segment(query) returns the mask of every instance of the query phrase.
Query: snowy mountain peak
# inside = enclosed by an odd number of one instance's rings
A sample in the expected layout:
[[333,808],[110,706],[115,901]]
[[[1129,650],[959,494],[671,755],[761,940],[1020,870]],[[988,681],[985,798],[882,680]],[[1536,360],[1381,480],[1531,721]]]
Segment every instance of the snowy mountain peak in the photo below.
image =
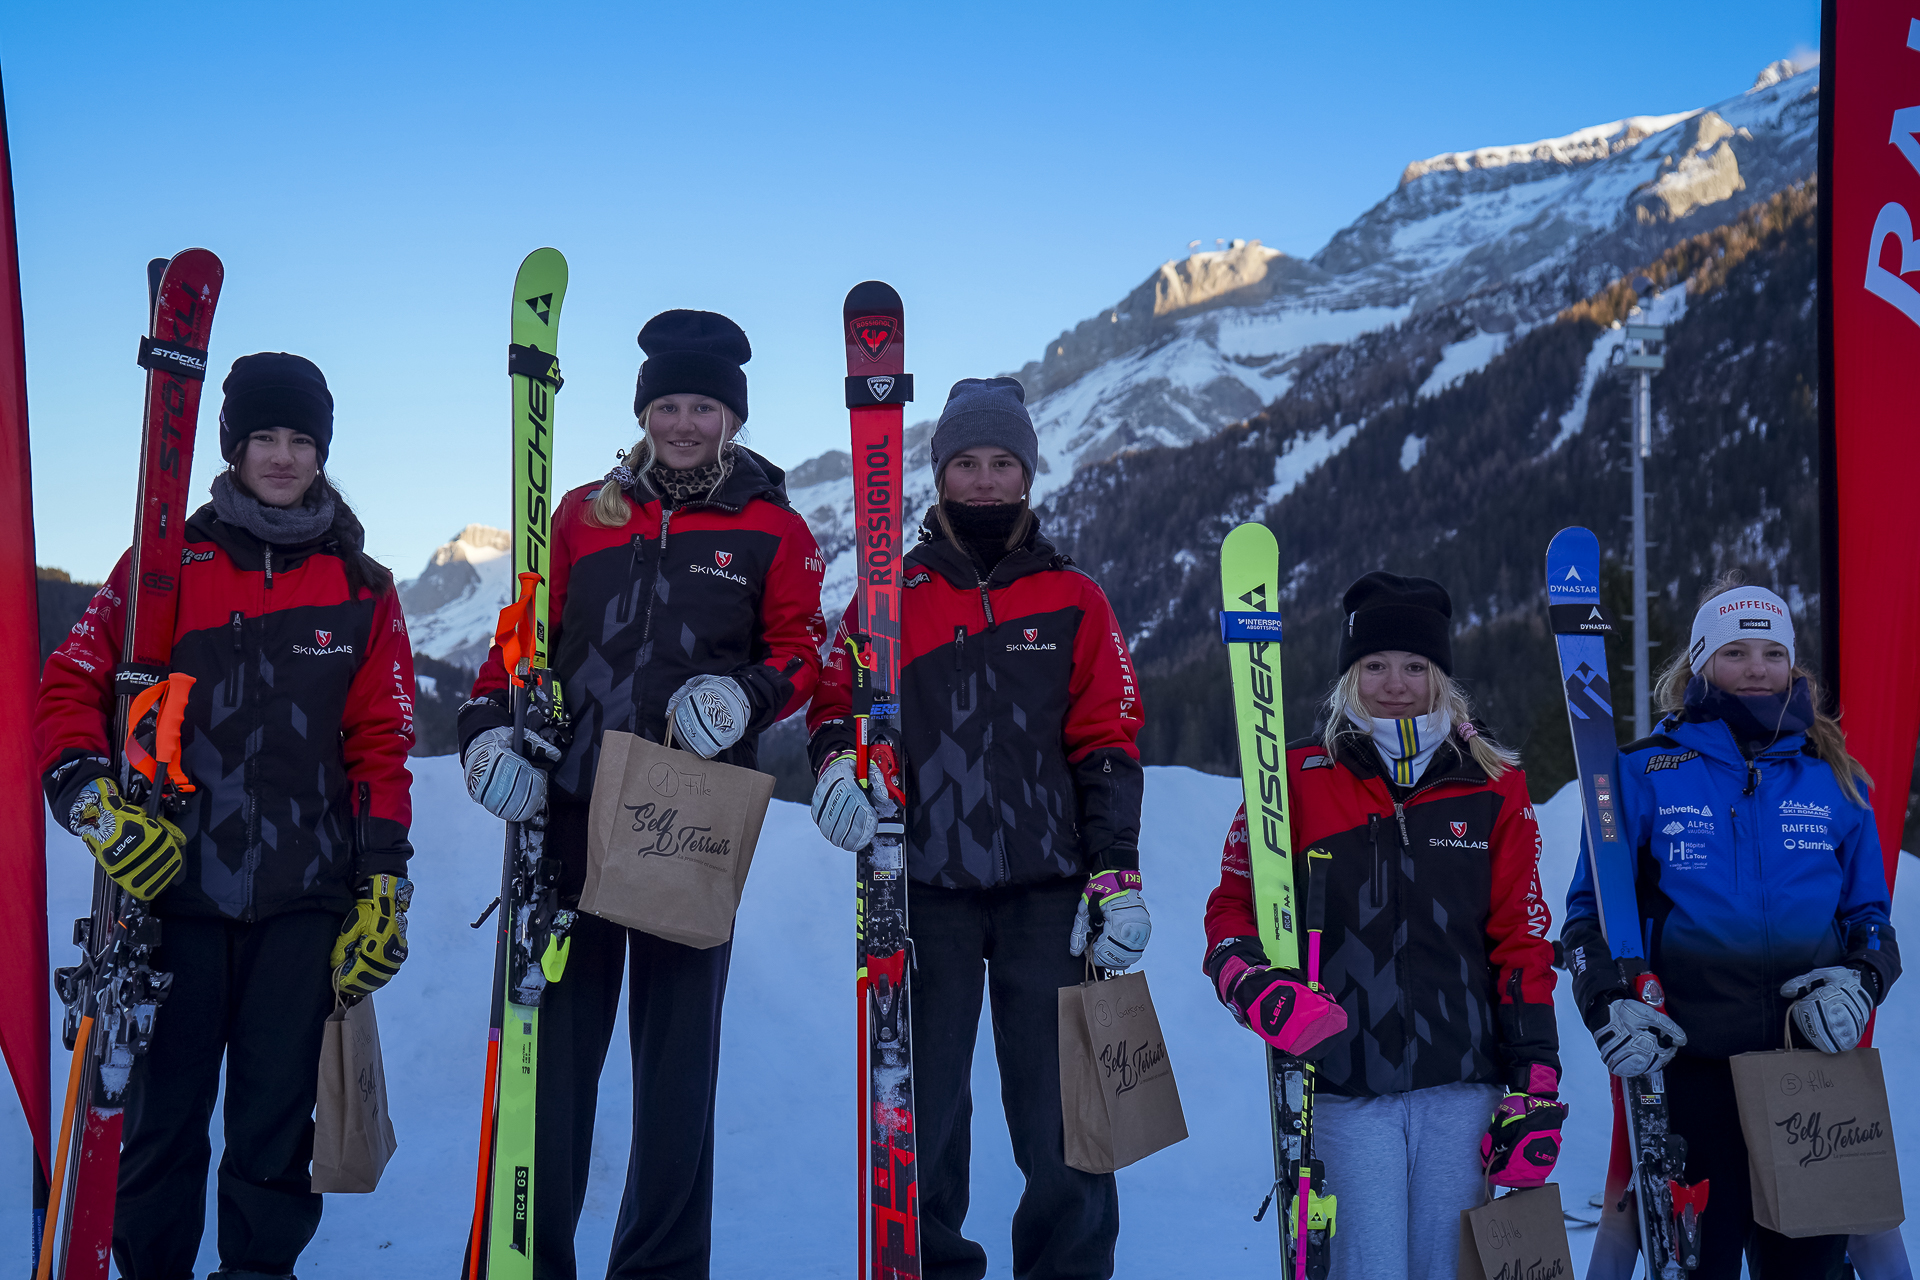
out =
[[1810,60],[1798,60],[1782,59],[1774,61],[1760,71],[1748,93],[1754,93],[1780,83],[1817,65],[1817,54]]
[[1543,164],[1569,169],[1601,160],[1632,148],[1648,138],[1698,113],[1694,111],[1658,116],[1638,116],[1585,128],[1563,136],[1519,144],[1488,146],[1472,150],[1451,152],[1408,164],[1398,183],[1402,188],[1430,174],[1445,172],[1461,173],[1505,168],[1516,165]]
[[512,540],[510,532],[478,524],[469,524],[449,542],[434,550],[420,576],[398,585],[415,652],[460,666],[476,669],[487,655],[498,613],[512,599]]
[[1234,239],[1228,249],[1194,253],[1185,259],[1163,263],[1153,278],[1153,315],[1157,317],[1191,309],[1260,283],[1266,279],[1271,261],[1287,256],[1281,251],[1264,247],[1259,240]]

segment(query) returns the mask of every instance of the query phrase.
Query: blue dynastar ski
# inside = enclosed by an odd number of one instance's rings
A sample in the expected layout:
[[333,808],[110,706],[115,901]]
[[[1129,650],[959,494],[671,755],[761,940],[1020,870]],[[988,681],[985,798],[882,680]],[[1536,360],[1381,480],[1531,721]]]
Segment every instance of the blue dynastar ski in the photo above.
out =
[[[1604,936],[1613,959],[1634,997],[1663,1010],[1665,994],[1648,966],[1642,939],[1634,876],[1635,850],[1619,829],[1615,772],[1619,758],[1604,641],[1615,625],[1599,598],[1600,553],[1596,535],[1583,527],[1569,527],[1552,538],[1547,555],[1547,590],[1550,622],[1558,650],[1584,818],[1584,845]],[[1631,1189],[1641,1251],[1651,1278],[1680,1280],[1699,1264],[1701,1211],[1705,1206],[1705,1183],[1694,1189],[1683,1184],[1686,1139],[1670,1131],[1662,1071],[1615,1083],[1627,1136],[1628,1168],[1609,1172],[1607,1200],[1609,1208]]]

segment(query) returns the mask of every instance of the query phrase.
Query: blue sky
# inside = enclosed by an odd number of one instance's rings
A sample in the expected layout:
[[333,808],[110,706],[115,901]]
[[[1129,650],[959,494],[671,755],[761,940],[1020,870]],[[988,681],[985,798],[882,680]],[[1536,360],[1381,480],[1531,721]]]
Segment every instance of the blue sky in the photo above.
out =
[[[1818,43],[1816,0],[1751,0],[1741,5],[1630,1],[1608,5],[1034,4],[371,5],[13,6],[0,26],[26,304],[39,560],[92,580],[107,572],[129,534],[142,375],[131,359],[145,320],[144,262],[194,244],[215,249],[228,268],[211,351],[216,369],[255,349],[292,349],[318,361],[335,389],[337,425],[330,470],[362,511],[373,552],[406,576],[466,522],[507,520],[507,386],[503,365],[511,274],[527,250],[552,243],[570,258],[557,457],[564,484],[596,479],[631,435],[636,331],[665,307],[720,309],[752,338],[750,444],[788,467],[844,441],[838,308],[848,286],[870,276],[894,282],[907,302],[909,362],[929,416],[954,378],[1016,370],[1057,333],[1117,300],[1193,239],[1246,237],[1304,256],[1391,190],[1406,162],[1444,151],[1551,136],[1626,115],[1688,110],[1741,92],[1763,64]],[[198,494],[217,468],[217,396],[210,385],[194,469]]]

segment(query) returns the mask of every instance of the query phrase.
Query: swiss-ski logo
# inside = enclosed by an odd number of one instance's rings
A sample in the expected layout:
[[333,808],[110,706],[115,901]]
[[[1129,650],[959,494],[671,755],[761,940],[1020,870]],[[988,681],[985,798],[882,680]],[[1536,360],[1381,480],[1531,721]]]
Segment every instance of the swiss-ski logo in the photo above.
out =
[[730,552],[715,551],[714,556],[716,565],[721,568],[728,568],[734,555]]
[[321,648],[326,648],[332,644],[332,631],[315,630],[314,634],[317,646]]
[[1022,630],[1024,638],[1027,643],[1033,643],[1037,641],[1039,633],[1038,628],[1026,628]]
[[848,322],[849,334],[852,341],[863,353],[869,361],[878,362],[896,339],[899,325],[899,318],[888,315],[868,315],[854,318]]
[[884,401],[894,385],[895,379],[891,376],[873,376],[866,379],[866,384],[875,401]]
[[551,292],[536,297],[525,299],[525,303],[538,318],[542,324],[549,324],[552,296]]
[[1449,826],[1453,837],[1457,839],[1462,839],[1466,836],[1468,824],[1464,821],[1450,821]]

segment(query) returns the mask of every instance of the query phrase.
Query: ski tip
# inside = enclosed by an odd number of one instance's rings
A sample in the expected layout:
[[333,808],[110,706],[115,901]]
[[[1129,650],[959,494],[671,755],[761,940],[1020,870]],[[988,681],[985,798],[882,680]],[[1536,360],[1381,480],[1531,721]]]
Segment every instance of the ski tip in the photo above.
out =
[[847,294],[843,310],[847,317],[869,314],[889,314],[897,316],[903,314],[903,303],[899,294],[890,284],[876,280],[868,280],[855,285]]
[[1270,527],[1261,522],[1245,522],[1230,530],[1223,541],[1223,554],[1228,548],[1261,550],[1277,555],[1277,540]]

